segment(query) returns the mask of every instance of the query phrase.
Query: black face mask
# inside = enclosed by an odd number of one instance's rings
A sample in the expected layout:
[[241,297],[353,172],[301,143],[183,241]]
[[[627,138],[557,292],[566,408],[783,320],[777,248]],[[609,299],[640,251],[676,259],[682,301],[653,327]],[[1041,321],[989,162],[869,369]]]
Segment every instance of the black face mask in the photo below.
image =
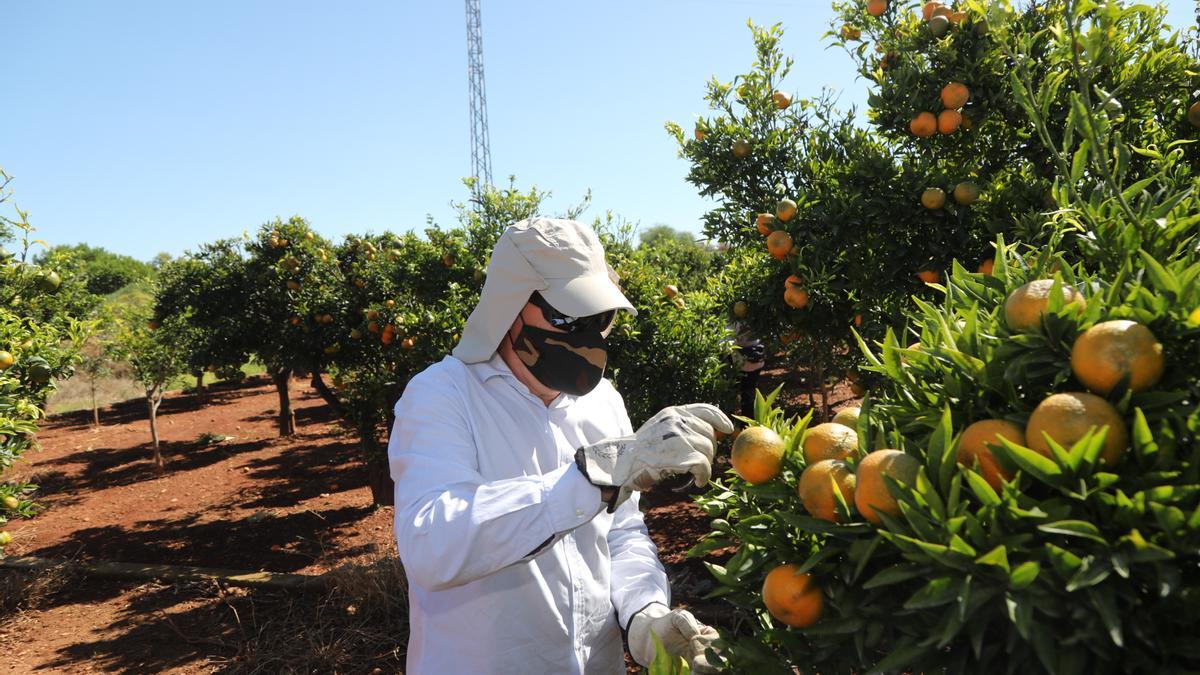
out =
[[596,387],[602,378],[606,366],[607,354],[604,336],[601,330],[580,330],[568,333],[555,332],[527,325],[522,321],[523,326],[513,342],[514,351],[536,379],[548,388],[576,396],[582,396]]

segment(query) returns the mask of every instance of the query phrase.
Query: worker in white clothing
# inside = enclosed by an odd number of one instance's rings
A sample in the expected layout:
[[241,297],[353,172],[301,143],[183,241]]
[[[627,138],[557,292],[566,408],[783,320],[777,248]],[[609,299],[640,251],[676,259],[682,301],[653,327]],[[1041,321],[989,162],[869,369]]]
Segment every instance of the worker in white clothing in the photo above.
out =
[[636,312],[619,288],[596,235],[588,226],[570,220],[535,218],[509,226],[495,244],[482,294],[453,353],[411,379],[398,403],[388,451],[395,486],[395,537],[410,586],[409,675],[504,673],[624,673],[622,630],[626,632],[630,653],[643,666],[655,656],[652,635],[699,672],[715,672],[704,652],[717,633],[685,610],[671,609],[669,584],[638,507],[638,492],[671,475],[687,473],[701,486],[710,478],[715,432],[732,433],[733,423],[713,405],[693,404],[663,409],[634,432],[620,396],[603,374],[606,363],[605,339],[617,310]]

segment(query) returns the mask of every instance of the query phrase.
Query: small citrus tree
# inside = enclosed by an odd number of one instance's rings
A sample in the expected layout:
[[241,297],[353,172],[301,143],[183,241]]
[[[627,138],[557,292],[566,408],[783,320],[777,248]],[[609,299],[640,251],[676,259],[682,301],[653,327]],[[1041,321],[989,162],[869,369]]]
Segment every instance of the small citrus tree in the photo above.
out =
[[187,355],[186,336],[189,329],[181,317],[171,317],[161,324],[153,324],[148,311],[131,310],[118,317],[118,330],[113,347],[113,354],[116,358],[129,364],[133,376],[144,388],[156,471],[161,474],[165,471],[165,462],[161,452],[157,421],[158,412],[168,383],[178,376],[187,372]]

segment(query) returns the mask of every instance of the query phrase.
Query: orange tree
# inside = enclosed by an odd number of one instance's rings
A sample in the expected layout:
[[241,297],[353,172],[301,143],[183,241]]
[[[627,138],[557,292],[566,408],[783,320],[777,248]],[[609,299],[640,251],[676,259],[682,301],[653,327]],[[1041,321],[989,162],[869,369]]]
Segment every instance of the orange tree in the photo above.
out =
[[[763,400],[756,416],[782,436],[783,460],[775,474],[751,484],[732,473],[701,501],[717,521],[695,555],[736,545],[734,557],[711,569],[744,622],[741,630],[722,633],[721,653],[735,672],[1039,672],[1061,673],[1192,672],[1200,667],[1196,590],[1200,585],[1200,398],[1200,254],[1195,247],[1198,180],[1183,145],[1167,143],[1143,150],[1144,164],[1135,167],[1121,121],[1097,92],[1085,57],[1103,42],[1137,40],[1141,32],[1113,29],[1154,23],[1162,14],[1147,7],[1071,2],[1056,20],[1032,30],[1017,13],[992,12],[988,28],[1015,66],[1009,78],[1015,100],[1056,166],[1058,209],[1037,223],[1047,240],[1037,244],[997,242],[990,276],[955,264],[938,301],[916,299],[898,329],[858,344],[876,381],[854,430],[859,446],[820,463],[808,420],[786,421]],[[1027,55],[1046,51],[1054,58],[1079,59],[1063,82],[1035,82]],[[1059,121],[1040,103],[1061,94],[1068,114]],[[1143,56],[1149,62],[1170,61],[1178,48],[1167,45]]]
[[168,317],[160,325],[151,319],[151,312],[143,308],[122,308],[116,319],[116,333],[110,351],[114,359],[128,363],[133,378],[142,385],[148,412],[155,469],[160,474],[165,471],[165,462],[161,452],[157,421],[158,410],[169,382],[187,371],[189,338],[193,331],[186,321],[186,317],[178,315]]
[[278,424],[281,437],[296,432],[288,389],[289,379],[297,371],[309,373],[317,380],[328,357],[340,347],[340,335],[347,319],[347,309],[340,295],[341,274],[332,245],[316,234],[302,218],[293,217],[287,221],[278,219],[261,227],[256,237],[247,243],[246,279],[248,312],[244,316],[255,338],[252,351],[265,366],[277,389],[280,404]]
[[257,321],[247,320],[251,315],[247,288],[251,287],[242,242],[233,238],[202,245],[198,250],[166,263],[159,269],[154,281],[155,301],[150,327],[159,326],[169,320],[173,321],[173,338],[183,341],[186,369],[197,379],[197,389],[202,390],[205,372],[229,373],[240,370],[254,348],[259,332]]
[[[65,311],[73,305],[71,298],[54,298],[64,281],[55,270],[29,263],[31,228],[24,213],[17,209],[15,218],[0,215],[0,243],[9,244],[19,235],[17,254],[0,249],[0,472],[7,470],[28,448],[36,446],[38,423],[43,417],[46,400],[54,388],[55,379],[69,377],[78,361],[77,342],[95,326]],[[31,498],[36,485],[6,482],[0,485],[0,525],[12,518],[32,515],[36,507]],[[0,170],[0,204],[10,200],[9,177]],[[11,534],[0,529],[0,553],[11,540]]]

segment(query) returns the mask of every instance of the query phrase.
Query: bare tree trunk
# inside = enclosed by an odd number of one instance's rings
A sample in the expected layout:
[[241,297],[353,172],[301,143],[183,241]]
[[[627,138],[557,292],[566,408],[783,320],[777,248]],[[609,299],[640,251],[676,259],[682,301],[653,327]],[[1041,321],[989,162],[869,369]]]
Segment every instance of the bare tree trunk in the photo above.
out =
[[193,372],[196,379],[196,390],[198,394],[203,394],[205,391],[205,386],[204,382],[205,372],[202,370]]
[[343,416],[343,410],[337,397],[324,381],[320,371],[314,369],[311,376],[311,384],[317,392],[330,408],[334,415],[339,417]]
[[165,469],[165,463],[161,453],[159,437],[157,427],[157,414],[162,397],[162,392],[160,388],[155,387],[146,391],[149,409],[151,433],[152,437],[155,466],[158,474],[164,473]]
[[90,385],[93,423],[94,427],[100,427],[100,421],[96,396],[96,379],[93,375],[90,379]]
[[279,433],[281,437],[294,435],[296,430],[294,412],[291,407],[288,389],[291,369],[280,369],[272,373],[272,378],[278,392],[280,407],[278,418]]
[[359,427],[359,436],[365,450],[366,457],[367,481],[372,494],[372,500],[375,505],[386,506],[394,504],[394,492],[395,486],[391,476],[385,447],[381,445],[377,436],[377,427],[374,419],[360,421]]

